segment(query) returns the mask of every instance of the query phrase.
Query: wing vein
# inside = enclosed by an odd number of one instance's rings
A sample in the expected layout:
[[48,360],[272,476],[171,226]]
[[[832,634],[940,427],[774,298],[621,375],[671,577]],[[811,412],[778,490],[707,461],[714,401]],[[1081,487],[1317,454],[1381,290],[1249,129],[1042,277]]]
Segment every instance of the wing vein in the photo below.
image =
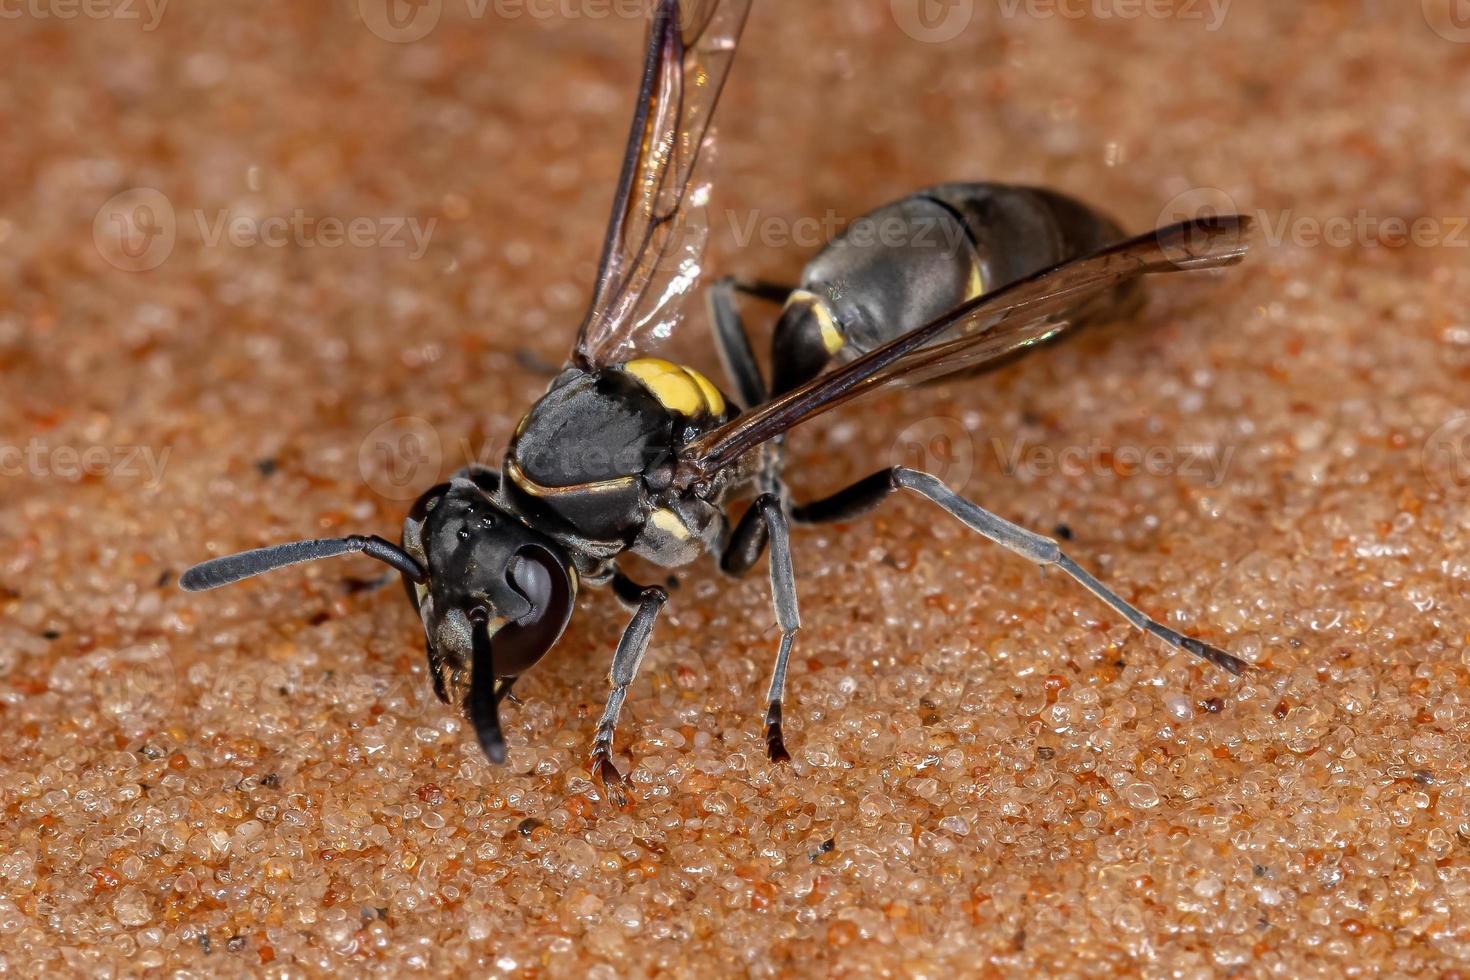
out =
[[645,68],[592,297],[572,353],[572,363],[588,371],[613,363],[651,339],[670,333],[679,317],[679,301],[695,287],[707,232],[697,211],[703,200],[704,177],[696,178],[702,157],[707,160],[714,142],[710,123],[735,54],[752,0],[660,0],[651,22]]
[[1057,265],[966,304],[715,429],[686,447],[678,479],[682,486],[705,480],[758,446],[806,420],[893,381],[911,379],[932,368],[952,369],[986,363],[1045,340],[1066,329],[1099,293],[1126,285],[1144,274],[1217,268],[1238,263],[1246,256],[1251,219],[1234,215],[1188,221],[1129,239],[1083,258]]

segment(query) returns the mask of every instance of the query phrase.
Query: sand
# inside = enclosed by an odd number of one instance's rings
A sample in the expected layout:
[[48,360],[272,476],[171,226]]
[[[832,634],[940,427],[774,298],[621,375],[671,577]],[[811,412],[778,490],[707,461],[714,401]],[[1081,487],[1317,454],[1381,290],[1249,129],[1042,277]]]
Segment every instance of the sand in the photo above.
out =
[[[981,380],[887,394],[806,427],[791,442],[795,495],[823,494],[890,462],[924,463],[1000,514],[1047,534],[1062,525],[1069,552],[1139,605],[1257,665],[1238,680],[1142,638],[1073,584],[980,541],[918,499],[897,500],[866,521],[795,534],[803,619],[786,708],[791,765],[766,761],[759,726],[776,633],[762,574],[728,583],[708,562],[682,570],[616,743],[634,792],[621,809],[590,779],[586,757],[623,612],[606,592],[588,594],[558,649],[517,688],[525,704],[506,710],[510,764],[490,768],[465,724],[431,695],[414,612],[366,559],[321,563],[206,596],[180,593],[175,576],[199,558],[295,537],[360,532],[394,536],[413,496],[470,458],[492,462],[569,344],[588,292],[629,110],[643,28],[616,5],[431,2],[406,22],[364,2],[86,6],[34,0],[6,9],[0,94],[0,789],[0,970],[15,975],[522,975],[1455,975],[1470,952],[1470,649],[1470,237],[1469,38],[1446,3],[960,3],[921,21],[912,2],[758,3],[723,107],[710,270],[791,280],[828,229],[925,184],[966,178],[1041,183],[1090,199],[1136,230],[1199,208],[1238,208],[1263,219],[1253,263],[1228,274],[1155,280],[1145,311]],[[672,352],[717,375],[697,307]]]

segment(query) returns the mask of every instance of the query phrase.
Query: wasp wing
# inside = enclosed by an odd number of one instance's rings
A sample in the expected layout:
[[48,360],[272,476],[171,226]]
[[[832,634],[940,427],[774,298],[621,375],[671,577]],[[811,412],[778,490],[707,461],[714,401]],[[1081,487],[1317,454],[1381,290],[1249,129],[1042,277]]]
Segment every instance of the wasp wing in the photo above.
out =
[[686,484],[703,480],[765,442],[815,416],[891,382],[920,380],[972,369],[1052,339],[1099,308],[1103,294],[1123,287],[1145,274],[1217,268],[1239,263],[1248,251],[1249,218],[1238,215],[1191,220],[1129,239],[1083,258],[1057,265],[965,304],[947,314],[789,392],[712,431],[685,448],[680,477]]
[[713,140],[710,124],[750,8],[750,0],[658,0],[650,27],[647,59],[592,300],[573,349],[573,363],[590,370],[625,359],[642,345],[666,338],[677,323],[677,301],[695,288],[708,231],[702,210],[710,187],[696,181],[696,165],[709,155]]

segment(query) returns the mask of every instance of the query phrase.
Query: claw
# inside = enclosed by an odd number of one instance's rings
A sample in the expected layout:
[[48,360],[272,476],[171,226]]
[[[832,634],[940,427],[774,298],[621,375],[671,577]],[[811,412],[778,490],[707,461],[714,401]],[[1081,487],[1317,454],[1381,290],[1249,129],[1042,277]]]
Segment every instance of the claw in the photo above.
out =
[[782,705],[778,702],[770,705],[766,719],[765,730],[765,738],[768,756],[773,763],[785,763],[791,761],[789,753],[785,747],[782,726]]
[[595,778],[606,790],[610,799],[620,807],[626,805],[628,782],[612,761],[608,750],[599,746],[593,752],[590,763],[591,769]]
[[1249,664],[1211,645],[1187,636],[1181,636],[1180,646],[1188,652],[1217,666],[1236,676],[1242,676],[1249,668]]

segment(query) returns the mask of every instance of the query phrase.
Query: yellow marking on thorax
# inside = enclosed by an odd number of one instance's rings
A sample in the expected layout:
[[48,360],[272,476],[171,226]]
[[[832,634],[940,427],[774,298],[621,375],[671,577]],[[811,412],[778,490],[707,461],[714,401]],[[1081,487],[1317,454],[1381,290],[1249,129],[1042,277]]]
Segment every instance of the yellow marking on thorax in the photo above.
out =
[[676,513],[666,508],[657,508],[650,513],[649,522],[658,529],[680,540],[687,540],[690,535],[688,528]]
[[809,290],[797,289],[792,292],[787,302],[787,306],[807,305],[818,322],[824,347],[830,355],[835,355],[846,345],[846,339],[838,327],[834,316],[825,298]]
[[623,369],[634,377],[666,408],[692,417],[704,414],[719,415],[725,411],[725,401],[719,390],[698,371],[660,358],[640,358],[622,364]]
[[506,464],[507,475],[524,493],[539,498],[583,491],[603,491],[623,488],[631,484],[638,477],[630,476],[601,481],[588,482],[565,487],[550,487],[537,483],[529,478],[514,459],[509,459]]

